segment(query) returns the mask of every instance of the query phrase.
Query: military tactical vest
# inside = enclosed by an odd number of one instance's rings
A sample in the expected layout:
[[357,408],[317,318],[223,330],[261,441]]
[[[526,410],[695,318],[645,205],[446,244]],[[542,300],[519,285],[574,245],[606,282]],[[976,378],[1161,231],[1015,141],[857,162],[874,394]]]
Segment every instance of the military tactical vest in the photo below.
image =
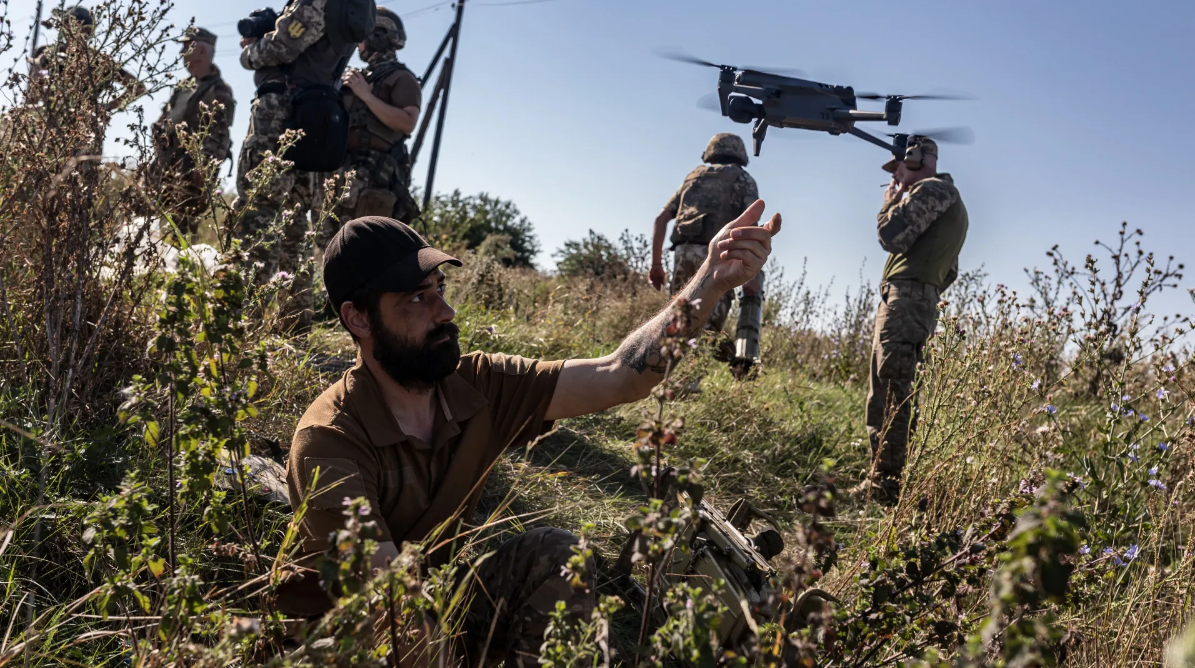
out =
[[[941,289],[948,274],[957,261],[969,227],[969,220],[966,208],[961,197],[937,218],[914,242],[905,253],[890,253],[885,265],[883,280],[911,280],[929,284]],[[938,177],[953,183],[948,173]]]
[[[352,98],[349,103],[350,131],[366,131],[392,147],[404,141],[408,135],[387,126],[371,112],[366,104],[346,87],[341,91]],[[386,61],[369,67],[365,75],[373,93],[380,98],[386,99],[385,85],[399,72],[412,72],[403,64],[396,61]]]
[[706,164],[698,167],[687,176],[682,186],[676,221],[671,240],[674,245],[691,244],[708,244],[725,225],[736,218],[741,212],[735,210],[733,191],[734,184],[744,172],[743,167],[733,164]]

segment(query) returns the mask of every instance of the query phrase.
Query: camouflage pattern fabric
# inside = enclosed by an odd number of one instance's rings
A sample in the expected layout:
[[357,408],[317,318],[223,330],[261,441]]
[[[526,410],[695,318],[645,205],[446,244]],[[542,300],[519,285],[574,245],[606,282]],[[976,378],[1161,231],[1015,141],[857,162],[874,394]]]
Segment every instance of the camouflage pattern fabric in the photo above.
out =
[[916,379],[916,366],[923,358],[925,344],[936,326],[940,292],[934,285],[912,281],[890,281],[881,285],[881,301],[877,310],[870,366],[870,386],[866,409],[866,424],[872,453],[880,484],[893,499],[899,492],[899,482],[906,461],[908,440],[915,423],[916,399],[913,392]]
[[[251,202],[247,197],[252,187],[247,178],[248,173],[266,159],[266,152],[278,152],[279,141],[290,113],[290,96],[285,93],[263,93],[252,104],[249,130],[240,152],[237,181],[239,195],[233,206],[238,215],[238,236],[251,245],[250,258],[257,265],[256,284],[263,284],[281,272],[287,272],[294,281],[281,306],[285,326],[300,332],[309,329],[313,317],[312,266],[310,249],[306,238],[309,226],[307,216],[312,206],[316,182],[316,174],[294,170],[285,170],[269,183],[259,185]],[[263,238],[266,232],[280,217],[283,221],[281,241]]]
[[[503,659],[507,668],[535,666],[549,620],[558,600],[564,601],[569,612],[587,621],[596,604],[592,579],[593,567],[588,568],[584,588],[574,590],[562,572],[573,553],[571,549],[578,541],[569,531],[545,527],[528,531],[505,542],[473,571],[464,574],[471,583],[467,596],[471,599],[462,630],[464,650],[468,657],[463,666],[494,665]],[[486,657],[481,653],[487,646]]]
[[702,160],[707,163],[726,161],[734,163],[744,167],[748,165],[749,159],[744,143],[738,135],[731,133],[720,133],[712,137],[703,153]]
[[664,210],[669,217],[677,219],[671,237],[672,244],[707,244],[727,223],[736,218],[758,198],[758,188],[754,179],[738,164],[703,164],[694,169],[665,205]]
[[384,216],[411,223],[418,209],[409,193],[410,181],[410,172],[407,164],[402,164],[390,154],[364,149],[350,151],[344,168],[337,173],[344,176],[346,192],[344,198],[333,208],[332,215],[324,216],[316,241],[316,246],[322,250],[345,222],[363,216]]
[[945,290],[958,276],[958,257],[965,240],[969,224],[966,208],[950,174],[939,174],[913,184],[903,199],[886,202],[877,217],[877,231],[881,247],[890,253],[884,268],[883,280],[911,280],[928,283]]
[[275,29],[242,50],[240,61],[245,69],[255,70],[291,64],[324,36],[326,28],[325,9],[328,0],[299,0],[286,6],[275,25]]
[[959,200],[959,192],[947,173],[938,177],[923,179],[912,186],[905,198],[885,203],[878,217],[878,230],[881,246],[890,252],[902,253],[908,251],[915,241],[944,213]]
[[[229,155],[231,145],[230,129],[235,113],[235,101],[230,87],[223,81],[219,69],[213,65],[211,74],[197,81],[193,76],[176,86],[159,119],[153,126],[155,157],[148,170],[163,187],[166,207],[174,209],[177,213],[174,223],[185,236],[192,236],[196,231],[200,221],[199,215],[208,207],[209,200],[205,173],[196,169],[193,160],[180,143],[173,118],[181,118],[180,125],[190,129],[201,129],[210,113],[210,122],[202,148],[203,154],[216,163],[222,163]],[[194,95],[184,101],[184,94],[194,90]],[[181,103],[185,109],[177,107]]]

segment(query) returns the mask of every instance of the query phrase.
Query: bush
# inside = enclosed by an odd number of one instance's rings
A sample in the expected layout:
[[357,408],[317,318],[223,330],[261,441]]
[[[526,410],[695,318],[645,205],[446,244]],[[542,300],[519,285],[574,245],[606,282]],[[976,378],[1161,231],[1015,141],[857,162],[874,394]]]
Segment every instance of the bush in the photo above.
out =
[[416,225],[428,238],[432,244],[442,248],[460,250],[478,250],[492,237],[500,235],[508,238],[505,245],[511,252],[496,255],[504,266],[532,267],[540,248],[532,223],[519,210],[513,202],[483,193],[466,197],[457,189],[450,194],[438,194],[431,200]]

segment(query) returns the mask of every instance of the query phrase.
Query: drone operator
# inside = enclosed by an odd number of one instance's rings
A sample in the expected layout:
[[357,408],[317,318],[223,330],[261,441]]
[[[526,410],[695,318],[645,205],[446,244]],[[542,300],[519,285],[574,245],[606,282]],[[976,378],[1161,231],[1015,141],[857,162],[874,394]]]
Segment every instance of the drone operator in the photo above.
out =
[[[461,355],[454,309],[445,301],[443,264],[461,265],[460,261],[434,248],[406,224],[382,216],[350,220],[327,244],[322,273],[329,298],[358,346],[357,364],[310,405],[295,431],[287,468],[290,497],[297,506],[310,491],[309,507],[299,527],[307,560],[329,548],[329,534],[344,526],[343,498],[366,497],[369,516],[382,532],[372,564],[384,568],[404,542],[420,543],[446,526],[427,558],[434,565],[444,564],[458,547],[453,540],[462,523],[470,520],[491,467],[505,449],[522,447],[548,430],[554,420],[587,414],[646,397],[666,371],[660,345],[675,316],[670,306],[631,333],[614,353],[601,358],[550,361],[476,352]],[[478,665],[486,646],[509,666],[534,665],[550,615],[559,600],[586,620],[593,604],[593,590],[574,590],[562,572],[577,539],[565,530],[543,527],[512,537],[466,577],[484,590],[471,598],[461,637],[471,665]],[[755,278],[770,254],[771,238],[781,229],[779,214],[757,227],[765,203],[757,200],[710,239],[710,251],[680,294],[698,307],[680,337],[698,332],[723,294]],[[332,607],[313,574],[279,589],[279,609],[291,616],[314,617]],[[312,486],[312,474],[319,468],[318,484]]]
[[950,174],[937,174],[938,146],[932,139],[911,136],[903,159],[893,158],[882,167],[893,175],[877,218],[879,243],[889,253],[880,288],[881,300],[877,310],[870,368],[870,387],[866,409],[866,423],[873,460],[872,471],[855,491],[872,496],[883,505],[894,505],[899,497],[910,432],[914,426],[916,398],[913,393],[917,363],[922,360],[926,341],[935,329],[940,295],[958,276],[958,257],[968,230],[968,213]]
[[[649,283],[657,290],[662,289],[665,277],[662,261],[663,242],[669,220],[677,219],[671,237],[674,261],[671,291],[674,295],[688,284],[707,259],[710,242],[726,224],[737,217],[758,198],[757,183],[745,169],[749,158],[742,139],[733,133],[719,133],[710,140],[702,157],[704,163],[691,172],[655,219],[652,246],[652,263],[649,273]],[[746,371],[758,358],[762,308],[763,272],[744,285],[739,300],[740,311],[736,331],[735,349],[724,354],[736,371]],[[720,334],[728,316],[734,295],[732,291],[719,296],[705,329]]]

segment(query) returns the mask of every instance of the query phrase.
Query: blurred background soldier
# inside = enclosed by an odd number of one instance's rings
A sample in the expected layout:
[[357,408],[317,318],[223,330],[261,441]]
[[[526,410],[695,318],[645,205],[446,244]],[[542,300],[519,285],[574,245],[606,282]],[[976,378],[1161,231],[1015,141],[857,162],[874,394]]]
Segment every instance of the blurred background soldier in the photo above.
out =
[[889,252],[880,288],[881,299],[875,321],[866,422],[873,458],[873,470],[855,493],[872,495],[881,504],[894,505],[898,500],[908,441],[915,422],[916,398],[914,392],[917,365],[923,358],[925,343],[936,327],[940,293],[958,277],[958,258],[968,230],[968,214],[950,174],[937,174],[938,147],[931,139],[912,136],[904,160],[892,159],[882,167],[893,175],[877,218],[880,247]]
[[418,79],[408,68],[397,60],[396,52],[405,46],[406,36],[401,20],[393,11],[379,6],[373,32],[358,48],[358,53],[367,66],[363,71],[351,69],[344,74],[342,92],[350,120],[349,149],[344,168],[338,172],[346,178],[347,194],[324,220],[317,244],[321,249],[348,220],[365,216],[383,216],[409,223],[418,215],[419,209],[410,193],[411,163],[405,142],[416,126],[421,104],[421,89]]
[[[736,218],[758,198],[757,183],[744,169],[749,160],[743,141],[736,134],[720,133],[710,140],[702,157],[704,163],[693,170],[655,219],[652,246],[652,262],[648,279],[655,289],[661,289],[666,278],[662,260],[663,243],[669,220],[677,219],[671,237],[674,260],[671,291],[674,295],[695,275],[707,258],[709,243],[725,225]],[[745,372],[759,358],[759,335],[762,318],[763,272],[743,286],[739,299],[740,310],[733,349],[726,343],[720,356],[729,360],[736,371]],[[720,333],[728,316],[734,295],[728,292],[718,301],[706,325],[707,330]]]
[[[256,94],[251,107],[249,129],[239,155],[237,174],[238,197],[234,203],[242,238],[257,242],[250,252],[251,260],[257,265],[256,281],[260,286],[282,271],[292,278],[289,294],[281,305],[282,326],[292,333],[305,333],[310,329],[313,309],[312,277],[305,239],[308,229],[307,215],[311,208],[316,178],[315,173],[290,169],[266,183],[250,184],[247,175],[265,160],[267,152],[278,156],[280,139],[291,118],[292,95],[306,86],[334,86],[347,61],[347,56],[338,51],[326,33],[325,10],[329,2],[341,2],[345,0],[292,0],[276,20],[274,30],[261,37],[246,37],[241,40],[241,65],[255,72]],[[280,242],[263,244],[262,235],[280,216],[284,225]]]
[[[84,50],[85,61],[75,65],[86,65],[87,76],[95,84],[97,93],[103,93],[114,88],[114,84],[121,84],[121,94],[106,103],[107,111],[116,111],[133,100],[146,94],[146,88],[135,76],[125,70],[110,56],[92,47],[89,43],[95,28],[95,21],[90,11],[80,4],[63,10],[54,9],[52,15],[57,22],[58,34],[55,43],[38,46],[30,59],[30,73],[31,83],[27,96],[27,102],[36,102],[54,84],[64,68],[68,66],[69,50],[73,37]],[[55,27],[54,22],[46,21],[46,27]],[[98,145],[102,147],[103,140],[100,136]]]
[[219,68],[212,63],[217,36],[206,29],[191,27],[181,39],[184,65],[191,76],[176,86],[159,119],[153,126],[155,157],[149,169],[154,179],[160,181],[165,197],[163,204],[176,212],[174,222],[181,233],[189,239],[198,229],[199,216],[207,207],[209,197],[206,191],[207,179],[207,165],[197,165],[180,140],[179,130],[193,133],[201,130],[207,125],[208,133],[202,145],[202,155],[218,165],[229,157],[231,149],[230,127],[235,113],[235,102],[231,88],[223,81]]

